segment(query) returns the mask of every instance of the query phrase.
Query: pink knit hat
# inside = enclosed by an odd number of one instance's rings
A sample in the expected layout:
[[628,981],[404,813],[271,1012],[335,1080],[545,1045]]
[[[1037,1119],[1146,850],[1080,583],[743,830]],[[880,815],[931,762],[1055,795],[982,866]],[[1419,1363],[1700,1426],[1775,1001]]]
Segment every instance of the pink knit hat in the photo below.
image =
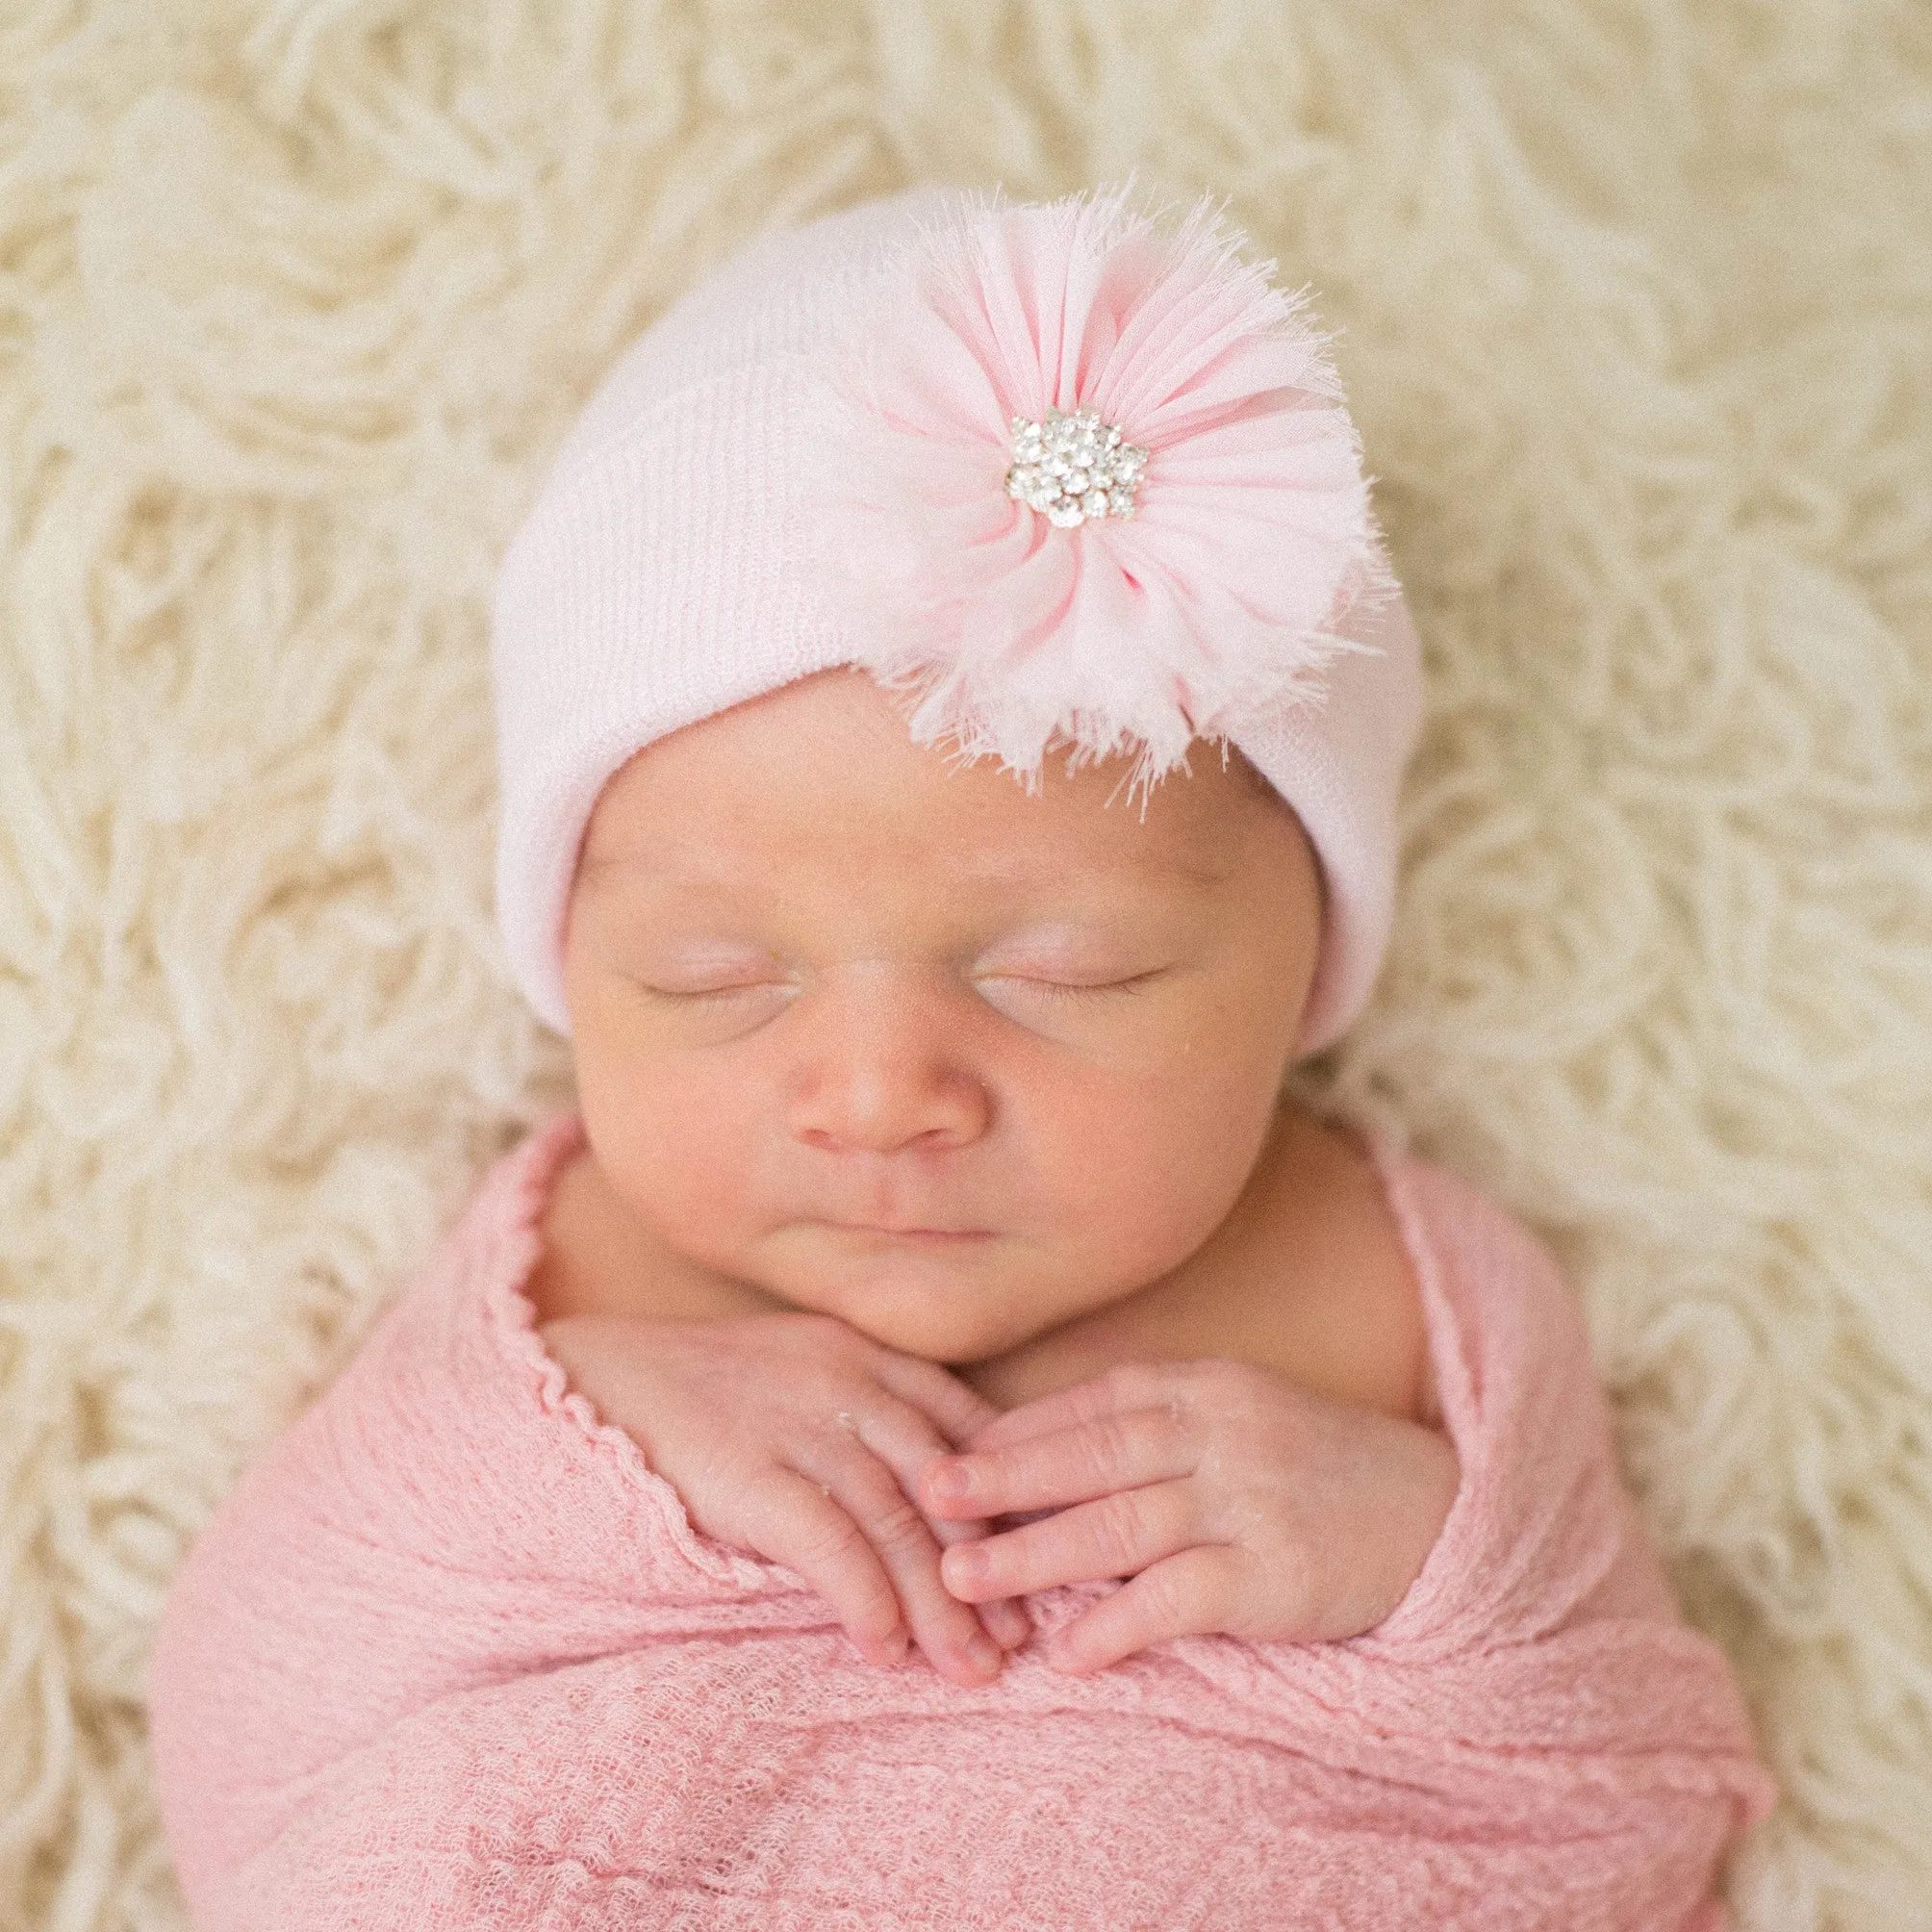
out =
[[914,739],[990,755],[1031,781],[1048,751],[1134,754],[1133,784],[1151,784],[1199,737],[1234,743],[1297,812],[1323,868],[1326,923],[1299,1048],[1310,1053],[1339,1035],[1367,999],[1392,915],[1395,796],[1420,717],[1417,643],[1378,542],[1357,439],[1321,340],[1204,202],[1173,231],[1133,209],[1124,190],[1027,206],[994,194],[924,188],[754,241],[671,308],[620,360],[572,427],[500,567],[492,645],[501,785],[496,904],[512,971],[539,1015],[568,1032],[561,966],[563,913],[584,826],[601,787],[633,752],[665,734],[820,670],[856,664],[906,697]]

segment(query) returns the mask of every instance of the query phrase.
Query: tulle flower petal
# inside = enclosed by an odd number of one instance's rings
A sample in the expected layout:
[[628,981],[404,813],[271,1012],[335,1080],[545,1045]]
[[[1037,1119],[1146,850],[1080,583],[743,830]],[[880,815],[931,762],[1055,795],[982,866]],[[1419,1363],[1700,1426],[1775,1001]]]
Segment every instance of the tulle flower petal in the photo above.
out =
[[[906,245],[861,277],[811,405],[818,414],[806,542],[836,574],[856,658],[887,686],[910,694],[912,733],[1031,775],[1056,746],[1082,759],[1137,751],[1133,784],[1150,782],[1182,759],[1192,739],[1236,735],[1241,720],[1286,701],[1320,702],[1323,670],[1393,589],[1372,516],[1357,438],[1323,342],[1265,266],[1247,264],[1208,200],[1169,233],[1131,206],[1124,189],[1040,205],[961,192]],[[1007,492],[1022,425],[1087,411],[1147,455],[1110,493],[1083,467],[1030,502]]]

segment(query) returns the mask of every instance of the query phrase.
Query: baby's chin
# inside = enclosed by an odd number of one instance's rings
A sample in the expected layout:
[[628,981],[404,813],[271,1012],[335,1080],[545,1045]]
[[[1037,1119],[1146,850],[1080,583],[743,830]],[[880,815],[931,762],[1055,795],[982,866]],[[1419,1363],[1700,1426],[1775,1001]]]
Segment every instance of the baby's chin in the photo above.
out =
[[1037,1270],[1001,1262],[997,1256],[960,1257],[950,1268],[945,1254],[910,1256],[897,1267],[875,1256],[872,1265],[836,1272],[814,1269],[809,1278],[772,1287],[792,1306],[835,1316],[882,1346],[942,1364],[968,1365],[1004,1355],[1076,1316],[1119,1296],[1103,1284],[1041,1281]]

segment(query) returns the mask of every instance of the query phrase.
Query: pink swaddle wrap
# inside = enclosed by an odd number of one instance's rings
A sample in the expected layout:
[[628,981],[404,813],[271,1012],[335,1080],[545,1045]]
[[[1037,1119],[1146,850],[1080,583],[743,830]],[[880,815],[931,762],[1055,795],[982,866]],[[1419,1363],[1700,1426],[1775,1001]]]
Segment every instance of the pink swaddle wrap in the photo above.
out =
[[[1722,1653],[1678,1620],[1619,1480],[1577,1311],[1544,1252],[1505,1213],[1422,1162],[1379,1157],[1420,1281],[1446,1420],[1462,1456],[1462,1485],[1440,1539],[1406,1599],[1376,1632],[1340,1644],[1254,1644],[1219,1636],[1169,1641],[1082,1681],[1058,1675],[1027,1645],[988,1688],[952,1687],[916,1656],[899,1671],[867,1665],[797,1573],[703,1538],[627,1436],[602,1423],[543,1350],[522,1294],[551,1178],[581,1138],[569,1118],[543,1129],[496,1166],[417,1285],[385,1312],[343,1375],[250,1467],[172,1587],[151,1664],[151,1721],[161,1809],[199,1932],[476,1928],[1651,1928],[1712,1932],[1728,1921],[1712,1890],[1722,1850],[1772,1799]],[[1026,1600],[1037,1628],[1065,1620],[1113,1583],[1048,1590]]]

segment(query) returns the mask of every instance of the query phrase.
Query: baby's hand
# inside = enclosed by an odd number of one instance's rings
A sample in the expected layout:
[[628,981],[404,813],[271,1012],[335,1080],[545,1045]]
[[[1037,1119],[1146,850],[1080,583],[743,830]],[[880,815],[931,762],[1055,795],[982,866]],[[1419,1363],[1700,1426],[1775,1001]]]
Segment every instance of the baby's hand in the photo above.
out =
[[979,1614],[948,1592],[939,1579],[940,1546],[980,1534],[984,1526],[957,1509],[930,1523],[911,1500],[919,1471],[931,1458],[962,1443],[1001,1411],[942,1367],[873,1342],[834,1316],[785,1312],[687,1322],[574,1314],[542,1325],[540,1337],[603,1418],[635,1438],[652,1468],[676,1489],[694,1525],[707,1535],[796,1569],[831,1603],[860,1654],[884,1665],[902,1662],[910,1634],[941,1675],[969,1688],[989,1681],[1031,1629],[1023,1609],[989,1592]]
[[1399,1604],[1436,1542],[1460,1485],[1459,1462],[1446,1437],[1425,1427],[1314,1393],[1276,1371],[1222,1360],[1120,1365],[1096,1379],[1003,1413],[977,1431],[963,1455],[939,1457],[923,1473],[918,1492],[930,1515],[974,1518],[1046,1509],[1043,1519],[948,1550],[940,1571],[949,1589],[968,1602],[1003,1598],[1061,1584],[1114,1577],[1131,1579],[1049,1640],[1048,1662],[1080,1675],[1176,1635],[1224,1633],[1258,1641],[1339,1640],[1372,1629]]

